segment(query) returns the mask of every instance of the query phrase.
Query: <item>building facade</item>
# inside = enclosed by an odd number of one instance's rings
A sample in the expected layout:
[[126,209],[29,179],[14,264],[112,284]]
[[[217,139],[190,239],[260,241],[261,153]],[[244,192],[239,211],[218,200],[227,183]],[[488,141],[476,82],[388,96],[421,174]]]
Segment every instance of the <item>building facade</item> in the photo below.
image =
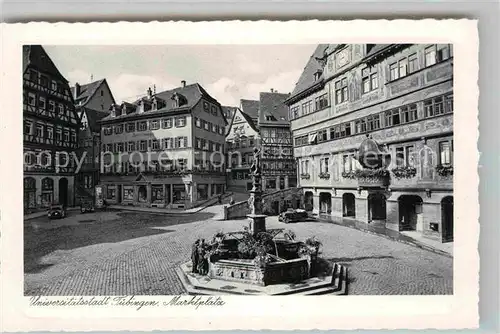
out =
[[80,170],[77,170],[75,182],[76,196],[75,200],[78,205],[83,198],[89,199],[94,197],[95,186],[99,183],[100,175],[101,141],[101,129],[100,120],[108,116],[110,112],[103,112],[84,107],[77,106],[76,109],[81,124],[78,137],[78,156],[81,162]]
[[186,85],[184,81],[181,87],[156,94],[149,89],[146,96],[133,103],[123,103],[112,107],[110,115],[101,120],[102,156],[102,169],[101,181],[106,202],[127,205],[178,208],[188,208],[224,192],[226,187],[224,154],[225,132],[226,121],[219,103],[213,98],[198,84]]
[[255,147],[259,146],[260,140],[259,132],[252,118],[240,109],[236,109],[231,121],[231,126],[226,136],[226,146],[227,166],[226,173],[228,190],[239,192],[248,192],[252,187],[252,179],[250,173],[250,167],[253,161]]
[[74,155],[77,148],[77,140],[79,124],[78,118],[74,107],[74,103],[67,80],[62,76],[42,46],[38,45],[23,46],[23,124],[24,174],[24,209],[28,211],[42,207],[47,207],[54,203],[70,206],[74,204],[74,184],[75,162]]
[[[287,99],[294,138],[294,151],[298,166],[299,185],[303,190],[306,209],[322,214],[348,218],[398,231],[413,231],[423,236],[444,242],[453,240],[453,46],[448,44],[437,45],[355,44],[351,45],[319,45],[306,66],[291,96]],[[372,157],[375,164],[367,164],[367,151]]]
[[115,104],[115,100],[105,78],[88,84],[82,85],[76,83],[74,87],[71,87],[76,109],[81,125],[78,137],[78,155],[82,162],[82,164],[76,175],[75,183],[76,195],[75,200],[77,204],[84,198],[93,198],[95,186],[99,183],[100,167],[101,130],[99,121],[110,114],[109,109],[111,105]]
[[272,91],[260,93],[258,128],[259,126],[262,158],[262,186],[265,191],[281,190],[296,187],[297,183],[295,161],[293,155],[293,144],[288,109],[284,102],[290,95]]

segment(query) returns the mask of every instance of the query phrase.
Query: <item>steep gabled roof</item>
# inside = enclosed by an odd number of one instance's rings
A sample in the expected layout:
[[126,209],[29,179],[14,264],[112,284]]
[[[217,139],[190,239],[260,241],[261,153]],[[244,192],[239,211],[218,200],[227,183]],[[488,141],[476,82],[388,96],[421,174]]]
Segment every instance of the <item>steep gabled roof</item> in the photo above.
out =
[[[88,125],[92,132],[99,132],[100,130],[100,126],[99,121],[109,115],[109,112],[98,111],[90,108],[82,107],[80,110],[86,114]],[[83,113],[82,116],[83,118]]]
[[241,110],[239,110],[241,114],[244,118],[246,121],[254,131],[259,132],[257,125],[255,123],[253,118],[252,118],[247,114]]
[[106,79],[102,79],[83,85],[79,85],[79,93],[75,98],[75,92],[76,88],[75,86],[71,87],[71,92],[75,99],[75,103],[81,106],[85,106],[92,98],[96,93],[101,85],[105,84],[108,88],[110,92],[113,103],[115,102],[114,98],[108,85]]
[[249,116],[254,119],[258,119],[259,107],[259,101],[255,100],[251,100],[241,99],[240,102],[242,111]]
[[[259,125],[289,125],[288,112],[288,108],[284,101],[291,95],[282,93],[270,92],[260,92]],[[275,120],[266,120],[266,115],[271,115]]]
[[61,80],[65,83],[69,82],[64,78],[65,77],[61,74],[44,49],[41,45],[23,45],[23,74],[28,67],[32,67],[40,71],[50,73]]
[[329,47],[329,44],[319,44],[311,56],[307,63],[292,92],[290,98],[313,86],[315,82],[314,77],[314,73],[319,70],[322,70],[323,68],[322,64],[318,60],[318,58],[323,58],[325,50]]
[[[188,110],[192,108],[200,101],[202,97],[214,103],[218,103],[215,99],[208,94],[198,83],[188,85],[179,87],[169,90],[158,93],[155,96],[167,102],[165,107],[155,111],[147,112],[145,113],[165,112],[183,110]],[[187,103],[179,107],[175,106],[172,97],[176,93],[183,95],[186,99]],[[104,120],[127,118],[135,116],[139,114],[137,110],[133,112],[125,115],[116,116],[112,117],[111,115],[103,119]]]

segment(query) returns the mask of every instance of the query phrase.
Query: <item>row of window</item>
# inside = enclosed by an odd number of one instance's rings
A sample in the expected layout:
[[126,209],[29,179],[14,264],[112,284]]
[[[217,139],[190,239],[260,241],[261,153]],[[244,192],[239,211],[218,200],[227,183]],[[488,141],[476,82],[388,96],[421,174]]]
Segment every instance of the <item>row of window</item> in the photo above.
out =
[[[417,53],[413,53],[389,65],[389,81],[393,81],[411,74],[419,70],[419,65]],[[453,57],[451,45],[447,44],[442,45],[433,45],[424,49],[424,68],[429,67]],[[294,119],[301,116],[317,111],[329,106],[328,94],[325,94],[315,100],[314,106],[311,100],[303,102],[301,106],[295,106],[290,108],[290,119]],[[362,76],[361,87],[362,93],[367,93],[379,88],[379,76],[375,67],[366,67],[361,70],[361,78]],[[349,93],[347,77],[343,77],[338,79],[334,84],[335,90],[335,104],[340,104],[349,101]],[[323,99],[325,102],[321,102],[317,99]]]
[[418,109],[418,103],[414,103],[389,110],[384,112],[362,117],[354,120],[333,126],[327,129],[322,129],[317,132],[314,132],[294,138],[295,146],[301,146],[308,145],[364,133],[412,122],[423,118],[427,118],[453,112],[453,93],[428,99],[423,101],[423,109],[422,116],[419,116]]
[[240,140],[232,142],[227,142],[226,144],[229,150],[230,149],[237,149],[242,148],[253,147],[255,144],[255,140],[254,136],[250,136],[247,138],[241,138]]
[[225,127],[224,126],[220,126],[199,118],[195,116],[195,126],[198,128],[213,132],[213,133],[217,133],[220,135],[224,135],[225,131]]
[[160,140],[156,139],[135,141],[123,142],[112,143],[102,144],[102,150],[113,153],[126,152],[132,152],[136,151],[145,152],[149,150],[154,151],[169,149],[179,149],[188,147],[188,141],[187,137],[183,136],[168,138],[163,138]]
[[238,159],[240,156],[235,156],[231,155],[229,156],[231,160],[231,167],[235,167],[244,165],[248,165],[252,164],[254,158],[252,153],[242,154],[241,157],[241,159]]
[[43,96],[38,96],[37,100],[37,94],[32,92],[27,92],[29,93],[24,95],[25,100],[24,103],[42,110],[47,110],[50,112],[56,112],[56,106],[57,108],[57,114],[62,115],[69,116],[71,111],[68,107],[61,103],[57,103],[53,100],[48,100]]
[[[54,127],[52,126],[39,123],[34,123],[30,121],[24,120],[24,135],[33,135],[40,138],[54,139]],[[55,132],[55,139],[58,141],[72,142],[76,143],[76,132],[72,129],[56,127]]]
[[79,146],[84,148],[93,147],[95,142],[95,144],[96,144],[100,143],[99,142],[96,137],[96,139],[89,138],[79,139]]
[[268,129],[264,127],[261,131],[261,137],[264,138],[280,138],[285,139],[290,138],[291,134],[289,129],[287,128],[272,128]]
[[223,147],[220,143],[216,143],[212,141],[204,139],[205,138],[199,138],[195,137],[195,149],[206,150],[204,151],[215,152],[213,151],[221,152],[223,148]]
[[129,133],[138,131],[157,130],[161,128],[164,129],[172,128],[174,125],[176,128],[185,127],[186,125],[186,116],[178,116],[180,117],[156,119],[147,121],[148,120],[133,122],[128,122],[124,124],[118,124],[114,126],[109,125],[103,127],[104,135],[112,135],[113,133],[118,134],[125,132]]
[[178,171],[187,170],[188,166],[188,161],[184,158],[174,160],[168,159],[162,159],[161,161],[155,160],[148,161],[144,161],[141,163],[134,163],[126,162],[116,163],[110,166],[106,166],[104,169],[104,173],[124,172],[129,172],[134,173],[148,171]]
[[[414,145],[402,145],[394,148],[394,167],[416,167],[416,163],[417,157]],[[453,141],[441,141],[438,146],[439,150],[436,164],[444,166],[453,166]],[[342,172],[350,172],[362,168],[359,162],[355,157],[356,153],[351,153],[342,155]],[[320,159],[320,173],[329,173],[330,169],[330,157],[325,157]],[[310,162],[307,158],[300,161],[300,174],[310,174]]]
[[203,108],[205,112],[210,113],[215,116],[217,116],[217,106],[213,105],[212,105],[206,101],[204,101],[203,104]]
[[[38,155],[34,153],[30,154],[24,153],[24,163],[28,165],[47,166],[52,166],[52,155],[47,153],[42,154],[38,154]],[[59,166],[64,167],[68,163],[67,167],[71,167],[71,168],[75,167],[76,163],[75,159],[68,158],[68,152],[55,152],[54,157],[55,155],[55,161],[57,161]]]
[[50,80],[47,76],[40,73],[35,70],[31,69],[29,71],[29,81],[37,83],[41,86],[48,88],[49,88],[54,91],[56,91],[60,93],[64,93],[64,84],[55,80]]
[[215,164],[208,160],[195,159],[195,164],[193,167],[194,170],[205,171],[223,171],[223,163],[219,164]]

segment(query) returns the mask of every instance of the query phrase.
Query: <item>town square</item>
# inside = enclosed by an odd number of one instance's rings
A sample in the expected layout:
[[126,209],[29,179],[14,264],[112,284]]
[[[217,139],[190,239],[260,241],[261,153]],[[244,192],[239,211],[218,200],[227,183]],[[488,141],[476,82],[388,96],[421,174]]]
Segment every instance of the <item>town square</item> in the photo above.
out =
[[157,295],[196,294],[277,295],[293,294],[370,295],[453,295],[453,244],[454,238],[453,165],[453,44],[323,44],[276,46],[153,46],[145,48],[129,46],[92,47],[23,45],[24,247],[24,295]]
[[[71,211],[67,219],[51,222],[44,217],[25,222],[25,295],[174,295],[186,293],[175,271],[176,267],[189,259],[191,243],[198,237],[209,237],[220,230],[232,231],[240,229],[246,224],[245,220],[221,221],[216,207],[190,215],[160,215],[152,213],[115,211],[86,214]],[[453,261],[451,257],[350,228],[332,224],[319,222],[315,223],[296,223],[285,227],[291,229],[299,236],[306,237],[312,235],[320,237],[323,243],[322,257],[347,264],[349,270],[349,295],[406,294],[453,294]],[[281,227],[285,225],[275,219],[269,219],[268,226]]]

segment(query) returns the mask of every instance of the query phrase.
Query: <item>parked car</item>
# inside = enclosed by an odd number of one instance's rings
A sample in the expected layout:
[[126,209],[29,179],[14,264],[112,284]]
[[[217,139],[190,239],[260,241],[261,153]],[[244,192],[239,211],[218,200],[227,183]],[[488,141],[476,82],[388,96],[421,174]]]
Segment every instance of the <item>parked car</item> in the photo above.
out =
[[50,219],[61,218],[65,218],[66,216],[66,210],[64,206],[63,205],[55,204],[56,205],[51,205],[48,211],[48,218]]
[[92,198],[82,198],[80,202],[80,209],[81,213],[91,212],[95,211],[95,209],[94,202]]
[[290,209],[284,212],[283,212],[278,216],[278,220],[287,223],[303,221],[306,221],[310,219],[309,215],[308,214],[305,210],[301,209]]

